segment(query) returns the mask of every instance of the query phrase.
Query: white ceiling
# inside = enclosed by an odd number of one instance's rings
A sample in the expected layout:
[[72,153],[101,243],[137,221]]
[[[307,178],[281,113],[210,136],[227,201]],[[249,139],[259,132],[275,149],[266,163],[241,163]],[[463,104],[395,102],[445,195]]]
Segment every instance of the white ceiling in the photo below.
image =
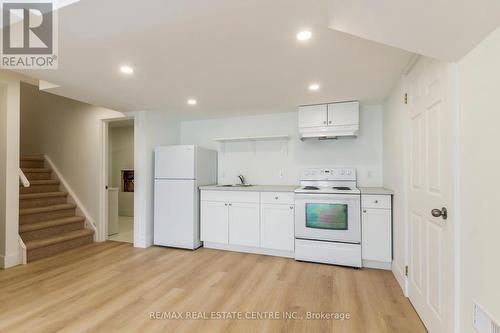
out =
[[[357,99],[367,103],[379,102],[387,95],[411,57],[411,53],[329,29],[329,0],[306,1],[300,0],[219,0],[205,1],[183,0],[153,0],[141,2],[128,0],[84,0],[61,9],[59,13],[59,70],[29,71],[24,73],[61,86],[48,91],[72,98],[122,111],[159,110],[182,114],[186,117],[224,115],[240,113],[261,113],[291,110],[301,104]],[[301,28],[310,28],[314,37],[306,43],[299,43],[294,37]],[[128,77],[118,71],[121,64],[128,64],[134,67],[135,73]],[[318,92],[310,92],[307,88],[314,81],[322,86]],[[192,108],[185,103],[190,96],[198,99],[198,105]]]
[[488,35],[500,25],[500,0],[419,0],[413,1],[391,0],[331,0],[330,17],[330,27],[350,34],[397,47],[427,56],[449,61],[458,61]]

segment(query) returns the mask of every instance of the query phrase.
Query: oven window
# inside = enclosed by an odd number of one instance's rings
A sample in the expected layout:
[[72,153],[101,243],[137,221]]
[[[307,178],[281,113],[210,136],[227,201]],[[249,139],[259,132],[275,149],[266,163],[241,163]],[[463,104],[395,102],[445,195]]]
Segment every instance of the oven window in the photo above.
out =
[[306,227],[311,228],[335,230],[348,230],[348,208],[347,204],[337,204],[315,203],[306,203]]

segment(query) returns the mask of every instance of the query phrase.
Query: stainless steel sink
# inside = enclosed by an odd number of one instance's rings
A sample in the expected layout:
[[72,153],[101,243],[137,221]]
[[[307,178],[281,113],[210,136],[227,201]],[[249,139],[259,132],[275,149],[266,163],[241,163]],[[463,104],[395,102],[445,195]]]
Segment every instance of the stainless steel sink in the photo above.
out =
[[248,184],[224,184],[222,185],[216,185],[216,187],[249,187],[254,186],[256,185]]

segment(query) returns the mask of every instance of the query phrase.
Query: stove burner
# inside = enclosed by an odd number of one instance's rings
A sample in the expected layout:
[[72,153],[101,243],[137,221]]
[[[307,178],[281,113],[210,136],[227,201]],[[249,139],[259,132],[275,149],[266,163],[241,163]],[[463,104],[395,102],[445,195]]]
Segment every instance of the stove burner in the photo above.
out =
[[338,190],[345,191],[352,190],[348,187],[333,187],[333,189]]
[[319,188],[315,186],[306,186],[302,189],[305,190],[319,190]]

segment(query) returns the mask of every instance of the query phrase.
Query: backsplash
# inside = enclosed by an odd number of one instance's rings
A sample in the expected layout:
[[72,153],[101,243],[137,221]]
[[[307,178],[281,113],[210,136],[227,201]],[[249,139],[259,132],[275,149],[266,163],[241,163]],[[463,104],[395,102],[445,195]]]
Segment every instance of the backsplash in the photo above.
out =
[[[358,182],[360,186],[378,186],[382,184],[382,106],[377,105],[361,107],[360,118],[360,135],[357,139],[347,138],[325,141],[300,141],[297,126],[297,112],[283,113],[181,122],[181,144],[194,144],[204,147],[218,150],[219,156],[218,180],[220,184],[234,183],[238,182],[237,176],[243,173],[248,183],[257,184],[293,185],[299,182],[300,170],[305,167],[323,167],[336,166],[356,167],[358,174]],[[218,143],[213,139],[223,137],[255,136],[262,135],[280,135],[285,134],[290,136],[289,141],[270,141]]]

